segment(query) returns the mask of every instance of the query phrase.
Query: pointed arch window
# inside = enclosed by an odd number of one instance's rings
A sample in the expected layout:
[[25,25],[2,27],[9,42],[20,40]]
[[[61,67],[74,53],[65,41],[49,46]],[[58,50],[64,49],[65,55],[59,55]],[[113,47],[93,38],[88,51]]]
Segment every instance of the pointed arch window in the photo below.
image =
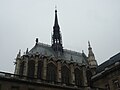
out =
[[47,67],[47,78],[48,82],[56,82],[57,74],[57,68],[52,62],[48,64]]
[[62,84],[63,83],[67,85],[69,85],[70,79],[70,72],[69,68],[65,65],[61,67],[61,73],[62,77],[61,75],[62,80]]
[[34,78],[35,66],[35,61],[33,60],[29,60],[28,63],[28,77],[33,78]]
[[77,68],[74,70],[75,78],[75,82],[76,86],[82,86],[82,70],[81,70]]
[[38,61],[38,65],[37,74],[37,78],[42,79],[42,73],[43,65],[43,61],[39,60],[41,61]]
[[19,75],[22,76],[23,75],[25,62],[23,60],[20,64]]

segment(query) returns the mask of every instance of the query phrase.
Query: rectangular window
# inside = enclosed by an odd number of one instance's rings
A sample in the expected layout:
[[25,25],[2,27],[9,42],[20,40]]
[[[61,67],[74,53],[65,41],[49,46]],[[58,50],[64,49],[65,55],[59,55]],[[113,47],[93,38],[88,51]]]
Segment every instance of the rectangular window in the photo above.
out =
[[19,87],[17,86],[13,86],[12,85],[11,90],[19,90]]

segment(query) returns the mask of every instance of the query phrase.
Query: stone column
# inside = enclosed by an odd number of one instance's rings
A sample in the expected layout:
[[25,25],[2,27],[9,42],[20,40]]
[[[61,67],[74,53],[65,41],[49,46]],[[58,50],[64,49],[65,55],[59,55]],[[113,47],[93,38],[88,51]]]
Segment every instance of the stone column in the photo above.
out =
[[35,70],[34,77],[37,78],[37,74],[38,68],[38,57],[36,57],[35,60]]
[[47,58],[44,58],[43,63],[43,70],[41,71],[43,71],[42,75],[42,79],[45,80],[46,80],[47,68]]
[[59,59],[57,62],[57,82],[61,82],[61,63]]
[[71,84],[75,84],[75,80],[74,69],[73,63],[71,63],[70,66],[70,82]]

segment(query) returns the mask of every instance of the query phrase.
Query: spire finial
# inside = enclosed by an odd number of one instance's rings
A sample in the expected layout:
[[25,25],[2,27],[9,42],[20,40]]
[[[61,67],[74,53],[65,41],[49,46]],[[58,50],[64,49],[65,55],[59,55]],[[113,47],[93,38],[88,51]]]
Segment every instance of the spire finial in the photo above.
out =
[[90,42],[89,40],[88,42],[88,46],[91,47]]
[[19,49],[19,51],[17,55],[17,58],[20,58],[21,56],[21,49]]
[[38,43],[38,38],[36,38],[36,46]]

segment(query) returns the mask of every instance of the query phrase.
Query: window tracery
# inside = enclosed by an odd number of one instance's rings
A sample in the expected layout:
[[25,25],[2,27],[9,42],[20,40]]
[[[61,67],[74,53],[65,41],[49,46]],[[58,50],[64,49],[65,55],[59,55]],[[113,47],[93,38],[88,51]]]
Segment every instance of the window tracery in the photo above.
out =
[[43,61],[41,60],[39,60],[38,63],[37,76],[37,78],[42,79],[43,66]]
[[33,60],[29,60],[28,63],[28,77],[33,78],[34,78],[35,66],[35,61]]
[[56,82],[57,72],[57,68],[51,61],[47,66],[47,78],[48,82]]
[[67,85],[69,85],[70,79],[70,72],[69,68],[65,65],[61,67],[61,73],[62,77],[61,75],[62,80],[62,84],[63,83]]
[[77,68],[76,67],[74,71],[75,77],[75,85],[80,86],[82,86],[82,70],[81,70]]

